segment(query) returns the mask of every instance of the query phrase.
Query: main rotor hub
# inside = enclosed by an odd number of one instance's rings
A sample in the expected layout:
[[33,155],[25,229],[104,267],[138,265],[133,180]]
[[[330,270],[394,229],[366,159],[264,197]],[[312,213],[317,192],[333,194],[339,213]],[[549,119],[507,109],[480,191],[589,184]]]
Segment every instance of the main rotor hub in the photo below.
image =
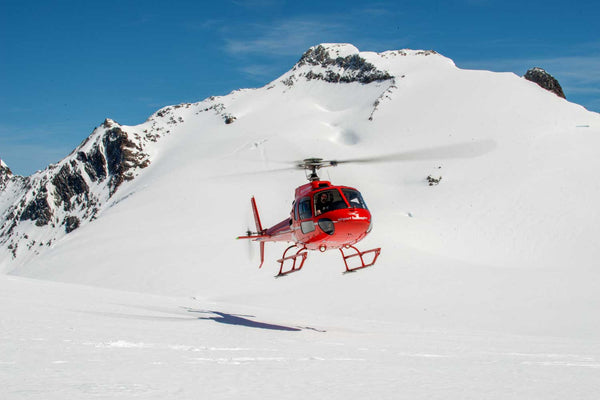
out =
[[297,164],[297,167],[305,170],[306,172],[307,179],[312,182],[320,179],[317,172],[320,168],[334,166],[338,163],[334,161],[327,161],[320,158],[308,158]]

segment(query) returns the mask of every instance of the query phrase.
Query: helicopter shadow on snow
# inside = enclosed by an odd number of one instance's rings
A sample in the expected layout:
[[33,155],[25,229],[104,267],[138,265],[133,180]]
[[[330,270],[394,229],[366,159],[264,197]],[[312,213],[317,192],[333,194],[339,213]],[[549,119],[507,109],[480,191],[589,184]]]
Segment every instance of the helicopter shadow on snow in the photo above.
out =
[[[326,331],[321,329],[305,326],[287,326],[262,322],[250,319],[256,317],[251,315],[246,315],[232,314],[218,311],[197,309],[189,307],[179,306],[180,310],[183,310],[188,313],[203,314],[202,316],[194,316],[193,320],[181,314],[181,311],[177,312],[171,308],[157,307],[139,306],[134,308],[144,309],[144,310],[169,314],[176,314],[171,316],[159,315],[135,315],[128,313],[85,311],[86,313],[104,316],[114,318],[120,318],[144,320],[178,321],[203,320],[212,321],[223,324],[243,327],[277,331],[285,331],[294,332],[307,330],[311,330],[316,332],[325,333]],[[132,307],[130,304],[126,307]]]
[[269,330],[284,331],[293,331],[312,330],[320,332],[326,332],[324,331],[309,327],[293,327],[268,323],[252,320],[247,318],[253,318],[255,316],[231,314],[218,311],[208,310],[203,310],[184,307],[188,312],[203,314],[204,316],[197,317],[200,320],[211,320],[215,322],[224,324]]

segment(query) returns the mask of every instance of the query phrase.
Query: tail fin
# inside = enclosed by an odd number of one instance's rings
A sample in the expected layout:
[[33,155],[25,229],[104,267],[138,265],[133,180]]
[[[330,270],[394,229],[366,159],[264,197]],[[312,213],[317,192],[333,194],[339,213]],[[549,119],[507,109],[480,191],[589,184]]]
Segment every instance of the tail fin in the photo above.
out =
[[236,239],[252,239],[259,242],[260,248],[260,258],[261,262],[258,268],[261,268],[264,262],[265,242],[259,239],[264,238],[269,236],[266,235],[261,223],[260,218],[256,204],[255,198],[253,196],[251,199],[251,203],[257,231],[256,233],[248,232],[247,236],[240,236]]
[[258,244],[260,244],[260,262],[259,269],[261,268],[264,262],[265,243],[264,241],[263,241],[262,241]]
[[262,224],[261,223],[259,214],[257,209],[256,202],[254,196],[251,199],[251,203],[253,211],[253,215],[254,215],[257,232],[258,234],[262,234],[263,232]]
[[[260,219],[256,203],[254,196],[252,196],[251,201],[257,232],[260,235],[264,234],[264,233]],[[261,240],[260,245],[260,261],[259,269],[261,268],[264,262],[265,242]]]

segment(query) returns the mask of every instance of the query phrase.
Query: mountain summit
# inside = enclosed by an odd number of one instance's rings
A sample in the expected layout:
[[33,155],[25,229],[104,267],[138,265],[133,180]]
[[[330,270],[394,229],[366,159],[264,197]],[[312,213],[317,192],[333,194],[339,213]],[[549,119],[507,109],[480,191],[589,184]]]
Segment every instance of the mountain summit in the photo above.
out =
[[[297,72],[298,77],[303,77],[308,80],[316,79],[332,83],[345,82],[345,83],[358,82],[366,84],[376,81],[382,81],[394,78],[389,73],[378,70],[375,66],[361,57],[357,48],[348,44],[330,44],[326,45],[319,45],[311,48],[305,53],[291,71]],[[292,79],[297,74],[293,74],[287,79]]]

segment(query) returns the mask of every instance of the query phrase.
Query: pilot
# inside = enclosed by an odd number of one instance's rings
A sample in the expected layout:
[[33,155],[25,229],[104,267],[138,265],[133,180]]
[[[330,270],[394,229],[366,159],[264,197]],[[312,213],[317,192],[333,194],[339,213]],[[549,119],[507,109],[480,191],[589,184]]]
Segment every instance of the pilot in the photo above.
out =
[[331,206],[328,193],[324,192],[322,192],[317,196],[316,207],[316,215],[321,215],[319,214],[325,213],[331,210]]

